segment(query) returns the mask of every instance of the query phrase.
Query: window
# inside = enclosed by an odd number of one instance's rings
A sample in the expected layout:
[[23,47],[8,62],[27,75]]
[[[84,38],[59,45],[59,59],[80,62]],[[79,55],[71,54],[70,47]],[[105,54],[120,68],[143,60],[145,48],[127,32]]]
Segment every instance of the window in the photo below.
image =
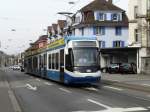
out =
[[120,27],[116,27],[115,32],[116,35],[121,35],[122,33],[122,28]]
[[51,69],[51,54],[49,54],[49,69]]
[[103,26],[99,26],[101,27],[94,27],[94,35],[105,35],[105,27]]
[[37,69],[38,67],[38,61],[37,57],[34,57],[33,60],[33,69]]
[[111,15],[112,20],[114,21],[118,21],[120,17],[120,15],[116,13],[115,13]]
[[113,41],[113,47],[124,47],[124,41]]
[[99,19],[100,21],[104,21],[106,18],[106,14],[102,13],[99,13]]
[[55,69],[55,54],[52,54],[52,69]]
[[84,28],[83,27],[81,28],[80,29],[81,34],[83,37],[84,33]]
[[135,32],[135,42],[138,42],[139,40],[139,33],[138,29],[135,29],[134,34]]
[[134,9],[134,18],[137,18],[138,14],[138,6],[135,6]]
[[80,23],[80,16],[79,16],[75,18],[75,23]]
[[57,52],[55,55],[55,60],[56,64],[55,69],[57,69],[58,71],[59,65],[59,54]]
[[105,48],[105,41],[99,41],[99,47],[101,48]]

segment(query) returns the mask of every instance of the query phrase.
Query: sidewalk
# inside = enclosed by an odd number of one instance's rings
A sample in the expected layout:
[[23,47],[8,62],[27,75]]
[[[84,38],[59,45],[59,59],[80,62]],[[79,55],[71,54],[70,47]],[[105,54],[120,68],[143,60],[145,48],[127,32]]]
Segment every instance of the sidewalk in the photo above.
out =
[[115,86],[123,87],[136,90],[147,92],[150,92],[150,75],[134,74],[114,74],[102,73],[102,82],[105,84],[107,84]]
[[11,92],[10,89],[9,85],[7,81],[5,72],[0,68],[0,100],[1,98],[0,103],[0,111],[3,112],[14,112],[13,109],[14,111],[11,98],[12,96],[13,95],[9,93]]

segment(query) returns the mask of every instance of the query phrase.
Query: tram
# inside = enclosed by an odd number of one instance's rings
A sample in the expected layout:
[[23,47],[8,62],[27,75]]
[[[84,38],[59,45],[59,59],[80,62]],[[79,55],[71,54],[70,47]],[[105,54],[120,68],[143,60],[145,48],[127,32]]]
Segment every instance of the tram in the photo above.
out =
[[99,46],[96,37],[80,37],[71,36],[62,38],[48,44],[44,48],[36,49],[36,50],[29,48],[31,49],[26,50],[24,60],[25,58],[24,65],[26,74],[27,73],[35,75],[41,77],[49,79],[67,84],[77,84],[92,83],[96,83],[100,81],[101,79],[100,65],[99,62],[100,62],[99,57]]

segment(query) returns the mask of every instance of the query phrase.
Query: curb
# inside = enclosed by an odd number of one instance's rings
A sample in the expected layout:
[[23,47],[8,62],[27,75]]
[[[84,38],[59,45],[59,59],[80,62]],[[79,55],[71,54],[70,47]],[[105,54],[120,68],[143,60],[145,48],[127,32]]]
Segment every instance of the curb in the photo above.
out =
[[129,84],[122,82],[115,81],[107,80],[102,79],[102,83],[104,84],[111,85],[119,87],[128,88],[126,89],[131,89],[139,91],[147,92],[150,93],[150,87],[143,86],[141,85]]

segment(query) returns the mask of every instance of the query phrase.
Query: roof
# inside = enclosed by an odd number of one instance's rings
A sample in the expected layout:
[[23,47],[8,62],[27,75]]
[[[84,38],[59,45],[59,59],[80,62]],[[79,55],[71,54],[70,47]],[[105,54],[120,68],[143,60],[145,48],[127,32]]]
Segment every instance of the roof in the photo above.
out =
[[53,30],[57,31],[57,24],[52,24],[52,26]]
[[81,12],[90,11],[88,10],[96,11],[94,10],[108,11],[109,10],[114,11],[118,10],[116,11],[124,11],[124,10],[107,1],[105,0],[94,0],[94,1],[90,3],[84,7],[80,9]]
[[51,32],[52,28],[52,26],[48,26],[47,30],[49,31],[47,32]]
[[38,41],[43,41],[47,40],[48,36],[49,35],[43,35],[39,37]]
[[67,21],[63,20],[58,20],[58,25],[59,25],[61,29],[65,27],[65,22]]

